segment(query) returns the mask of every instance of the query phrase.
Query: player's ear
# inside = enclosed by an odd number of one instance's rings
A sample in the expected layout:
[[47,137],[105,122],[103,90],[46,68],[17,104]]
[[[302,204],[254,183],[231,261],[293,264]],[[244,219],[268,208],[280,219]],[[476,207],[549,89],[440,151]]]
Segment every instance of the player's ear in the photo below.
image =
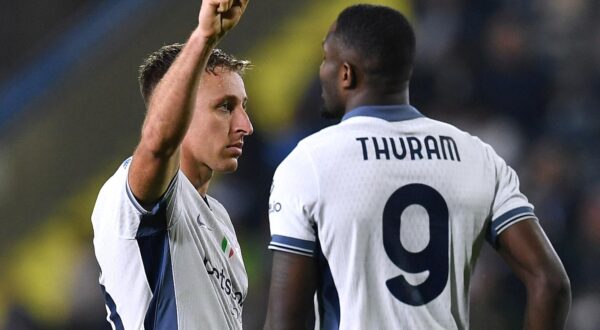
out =
[[355,87],[356,85],[356,73],[355,69],[350,63],[346,62],[344,62],[340,68],[340,80],[342,88],[347,89],[351,89]]

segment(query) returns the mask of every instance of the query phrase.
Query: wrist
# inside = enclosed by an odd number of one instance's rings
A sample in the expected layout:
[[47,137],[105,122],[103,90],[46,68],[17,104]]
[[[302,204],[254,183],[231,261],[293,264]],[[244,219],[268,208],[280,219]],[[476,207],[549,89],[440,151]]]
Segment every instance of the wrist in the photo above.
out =
[[199,25],[192,33],[189,39],[189,41],[195,42],[194,41],[200,42],[212,47],[216,46],[216,45],[220,39],[220,37],[216,34],[215,33],[203,30]]

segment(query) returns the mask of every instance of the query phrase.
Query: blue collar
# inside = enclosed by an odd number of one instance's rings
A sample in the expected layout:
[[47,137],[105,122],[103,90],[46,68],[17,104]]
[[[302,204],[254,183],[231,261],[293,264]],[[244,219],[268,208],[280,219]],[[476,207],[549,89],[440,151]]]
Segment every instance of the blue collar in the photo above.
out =
[[417,118],[424,117],[420,112],[413,107],[405,104],[406,105],[393,105],[371,106],[361,106],[354,109],[347,113],[342,117],[342,121],[354,117],[360,116],[375,117],[391,122],[409,120]]

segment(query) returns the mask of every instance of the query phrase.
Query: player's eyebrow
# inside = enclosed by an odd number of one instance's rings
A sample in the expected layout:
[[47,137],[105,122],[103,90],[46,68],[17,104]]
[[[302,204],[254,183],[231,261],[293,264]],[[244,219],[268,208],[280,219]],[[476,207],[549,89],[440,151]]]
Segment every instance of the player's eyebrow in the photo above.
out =
[[[231,94],[224,94],[217,98],[220,99],[240,99],[237,95]],[[243,99],[247,98],[245,95],[244,98],[241,99]]]
[[231,94],[227,94],[223,95],[217,99],[216,100],[217,103],[223,101],[234,101],[237,103],[239,100],[240,104],[245,105],[248,101],[248,97],[246,96],[240,99],[238,96]]

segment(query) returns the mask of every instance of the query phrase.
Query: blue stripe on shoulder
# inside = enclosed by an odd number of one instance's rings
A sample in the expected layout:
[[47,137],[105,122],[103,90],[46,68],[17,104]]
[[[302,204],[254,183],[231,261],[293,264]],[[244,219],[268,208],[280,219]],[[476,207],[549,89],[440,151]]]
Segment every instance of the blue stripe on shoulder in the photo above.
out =
[[495,249],[497,246],[497,239],[500,232],[509,226],[516,221],[521,220],[526,217],[531,217],[535,218],[534,210],[530,207],[524,206],[515,208],[506,212],[494,220],[490,223],[488,231],[486,235],[486,239]]
[[124,330],[124,327],[121,319],[119,314],[118,314],[115,302],[107,291],[104,285],[100,285],[100,287],[104,297],[106,305],[108,308],[110,313],[108,316],[110,320],[113,324],[116,330]]
[[140,224],[136,238],[141,255],[146,277],[153,295],[144,320],[144,327],[147,329],[178,329],[177,318],[177,313],[172,266],[168,233],[167,228],[166,201],[163,201],[157,204],[152,213],[141,215]]
[[138,230],[136,234],[136,239],[139,238],[153,235],[158,234],[162,232],[166,232],[167,226],[168,225],[166,212],[167,206],[167,200],[164,199],[155,205],[150,213],[146,213],[141,215]]

